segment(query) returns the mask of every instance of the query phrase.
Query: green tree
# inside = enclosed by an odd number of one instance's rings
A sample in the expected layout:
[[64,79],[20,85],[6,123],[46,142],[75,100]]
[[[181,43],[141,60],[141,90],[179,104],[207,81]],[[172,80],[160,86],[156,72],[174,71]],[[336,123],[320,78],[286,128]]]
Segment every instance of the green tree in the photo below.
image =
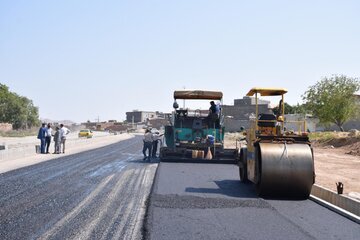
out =
[[[285,108],[284,111],[285,114],[305,114],[306,112],[305,106],[304,104],[290,105],[289,104],[285,102],[284,105]],[[279,106],[275,106],[277,107],[272,108],[273,113],[276,115],[280,114],[279,113]]]
[[360,89],[360,81],[356,78],[351,78],[344,75],[334,75],[329,78],[325,77],[307,90],[302,97],[305,102],[306,109],[312,112],[315,116],[319,118],[320,122],[326,125],[334,122],[343,132],[343,124],[347,121],[356,116],[359,112],[359,106],[356,101],[354,93]]
[[14,129],[25,129],[30,128],[34,126],[39,125],[39,119],[38,108],[34,106],[32,101],[26,97],[20,96],[17,94],[9,91],[9,88],[5,85],[0,83],[0,122],[7,122],[12,124]]
[[[284,113],[287,114],[293,114],[294,112],[293,106],[292,106],[285,102],[284,105]],[[279,115],[279,106],[277,106],[272,109],[272,110],[275,115]]]
[[301,104],[297,103],[297,105],[292,106],[293,113],[301,114],[305,115],[303,114],[306,114],[306,109],[305,104]]

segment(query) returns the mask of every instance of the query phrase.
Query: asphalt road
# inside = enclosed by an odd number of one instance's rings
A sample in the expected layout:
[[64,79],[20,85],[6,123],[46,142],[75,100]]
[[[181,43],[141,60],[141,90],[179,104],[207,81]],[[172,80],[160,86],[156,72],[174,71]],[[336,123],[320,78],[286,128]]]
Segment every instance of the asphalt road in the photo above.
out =
[[65,155],[61,158],[41,163],[31,166],[0,174],[0,239],[141,239],[143,231],[142,227],[146,206],[146,200],[150,192],[157,165],[157,163],[142,162],[141,146],[141,137],[137,137],[96,149],[72,155]]
[[239,182],[238,169],[235,165],[208,164],[160,163],[157,172],[153,189],[151,194],[145,227],[147,239],[174,239],[254,239],[258,240],[267,239],[287,240],[292,239],[359,239],[360,233],[360,226],[356,223],[341,216],[309,200],[262,199],[257,197],[255,187],[251,184],[243,184]]

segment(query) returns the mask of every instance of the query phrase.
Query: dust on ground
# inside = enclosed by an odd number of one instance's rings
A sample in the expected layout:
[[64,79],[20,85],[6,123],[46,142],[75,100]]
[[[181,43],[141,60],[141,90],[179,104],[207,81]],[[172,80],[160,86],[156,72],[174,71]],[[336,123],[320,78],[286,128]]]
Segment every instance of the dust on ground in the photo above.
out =
[[[360,133],[355,131],[354,132],[336,133],[332,132],[327,134],[325,138],[322,136],[318,138],[314,137],[312,140],[312,144],[314,151],[314,159],[316,178],[316,184],[336,192],[337,191],[336,184],[338,182],[342,182],[344,186],[344,194],[354,198],[360,199]],[[240,140],[244,137],[242,133],[225,133],[225,148],[233,148],[241,144],[245,144],[245,142]]]

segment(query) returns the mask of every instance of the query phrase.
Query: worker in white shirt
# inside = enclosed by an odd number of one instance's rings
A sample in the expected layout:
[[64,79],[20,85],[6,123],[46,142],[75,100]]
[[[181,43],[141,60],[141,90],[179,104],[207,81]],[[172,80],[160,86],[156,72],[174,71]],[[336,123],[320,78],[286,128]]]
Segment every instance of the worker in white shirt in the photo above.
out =
[[70,133],[70,130],[67,128],[62,124],[60,124],[60,135],[62,147],[62,153],[65,153],[65,149],[66,135]]
[[159,134],[159,133],[157,130],[153,135],[152,151],[152,157],[155,158],[157,157],[158,142],[162,140],[162,138],[163,134]]
[[[150,160],[151,155],[152,151],[153,135],[149,129],[146,129],[144,136],[143,143],[143,151],[142,151],[144,156],[143,160],[145,161],[146,159]],[[147,149],[148,151],[148,156],[146,153]]]
[[51,141],[52,133],[52,129],[50,123],[48,123],[46,129],[45,136],[46,152],[48,155],[49,153],[49,148]]

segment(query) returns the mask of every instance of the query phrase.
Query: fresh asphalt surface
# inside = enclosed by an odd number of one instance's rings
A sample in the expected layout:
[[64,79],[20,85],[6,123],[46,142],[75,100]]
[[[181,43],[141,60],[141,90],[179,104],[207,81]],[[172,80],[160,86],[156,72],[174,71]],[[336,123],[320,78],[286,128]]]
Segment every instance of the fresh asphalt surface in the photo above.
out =
[[89,151],[71,155],[63,155],[63,157],[20,169],[0,174],[0,239],[121,239],[141,239],[143,230],[143,220],[146,209],[146,200],[150,192],[156,170],[157,163],[143,162],[141,150],[142,146],[140,136],[134,138]]
[[[309,200],[299,201],[261,199],[257,197],[253,186],[241,184],[238,179],[238,170],[235,165],[213,164],[195,164],[161,163],[154,179],[157,163],[142,162],[141,145],[141,136],[134,138],[96,149],[71,155],[64,155],[60,158],[0,174],[0,239],[168,239],[359,239],[360,233],[359,225]],[[153,188],[146,213],[146,203],[153,183]]]
[[258,198],[253,184],[241,184],[238,177],[238,168],[234,165],[217,164],[169,163],[160,163],[158,168],[147,214],[146,228],[147,238],[156,240],[165,239],[268,239],[286,240],[293,239],[359,239],[360,233],[360,226],[356,223],[341,216],[309,200],[300,200],[268,199]]

